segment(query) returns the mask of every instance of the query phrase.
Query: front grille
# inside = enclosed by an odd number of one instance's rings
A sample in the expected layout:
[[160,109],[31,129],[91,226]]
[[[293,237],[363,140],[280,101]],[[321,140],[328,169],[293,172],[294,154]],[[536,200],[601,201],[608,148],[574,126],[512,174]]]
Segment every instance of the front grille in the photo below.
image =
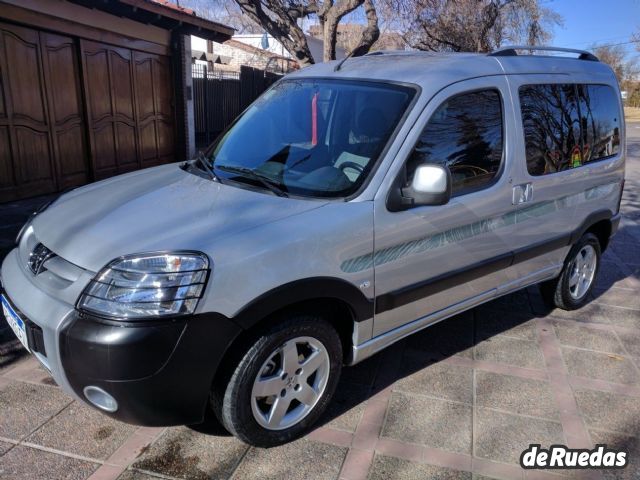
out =
[[38,243],[29,254],[28,263],[29,268],[35,276],[41,273],[47,269],[43,265],[50,259],[56,256],[54,253],[41,243]]

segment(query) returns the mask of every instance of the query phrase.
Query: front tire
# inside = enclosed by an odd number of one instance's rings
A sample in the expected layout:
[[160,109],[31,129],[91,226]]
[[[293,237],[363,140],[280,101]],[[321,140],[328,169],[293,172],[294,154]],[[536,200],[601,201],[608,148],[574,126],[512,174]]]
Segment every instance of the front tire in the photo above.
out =
[[249,444],[261,447],[269,447],[283,444],[301,436],[323,414],[333,395],[340,375],[342,363],[342,347],[340,339],[334,328],[320,316],[309,314],[296,314],[283,319],[256,337],[234,370],[225,388],[214,388],[212,403],[224,426],[234,435]]
[[593,288],[600,264],[601,250],[598,238],[593,233],[585,233],[572,248],[567,256],[564,267],[558,278],[541,284],[541,292],[546,303],[552,307],[556,307],[566,310],[574,310],[580,308],[587,303],[590,293]]

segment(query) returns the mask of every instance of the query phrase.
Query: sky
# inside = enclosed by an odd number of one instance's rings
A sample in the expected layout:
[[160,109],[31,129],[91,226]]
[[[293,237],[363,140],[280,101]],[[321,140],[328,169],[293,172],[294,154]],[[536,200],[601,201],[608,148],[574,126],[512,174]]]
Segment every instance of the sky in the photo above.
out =
[[[554,30],[554,37],[551,43],[555,46],[574,48],[587,49],[595,43],[608,45],[630,41],[631,34],[635,31],[640,31],[640,0],[541,0],[543,5],[558,12],[564,18],[564,26],[557,26]],[[640,55],[634,44],[624,45],[630,57]]]

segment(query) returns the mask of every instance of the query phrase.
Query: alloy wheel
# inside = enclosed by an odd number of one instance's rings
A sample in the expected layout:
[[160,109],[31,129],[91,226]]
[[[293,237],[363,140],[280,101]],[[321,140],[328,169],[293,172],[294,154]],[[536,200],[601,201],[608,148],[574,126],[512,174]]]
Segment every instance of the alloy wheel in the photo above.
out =
[[304,337],[290,339],[273,352],[262,365],[252,387],[251,402],[253,416],[259,425],[269,430],[283,430],[300,422],[312,411],[326,389],[330,368],[330,360],[326,349],[320,341],[312,337]]

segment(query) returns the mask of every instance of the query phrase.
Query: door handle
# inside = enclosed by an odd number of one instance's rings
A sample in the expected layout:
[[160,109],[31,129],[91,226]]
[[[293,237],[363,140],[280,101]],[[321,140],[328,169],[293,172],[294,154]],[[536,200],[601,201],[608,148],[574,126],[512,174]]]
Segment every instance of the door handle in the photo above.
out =
[[528,202],[530,202],[532,199],[533,188],[531,183],[527,183],[514,186],[513,189],[512,204],[516,205]]

